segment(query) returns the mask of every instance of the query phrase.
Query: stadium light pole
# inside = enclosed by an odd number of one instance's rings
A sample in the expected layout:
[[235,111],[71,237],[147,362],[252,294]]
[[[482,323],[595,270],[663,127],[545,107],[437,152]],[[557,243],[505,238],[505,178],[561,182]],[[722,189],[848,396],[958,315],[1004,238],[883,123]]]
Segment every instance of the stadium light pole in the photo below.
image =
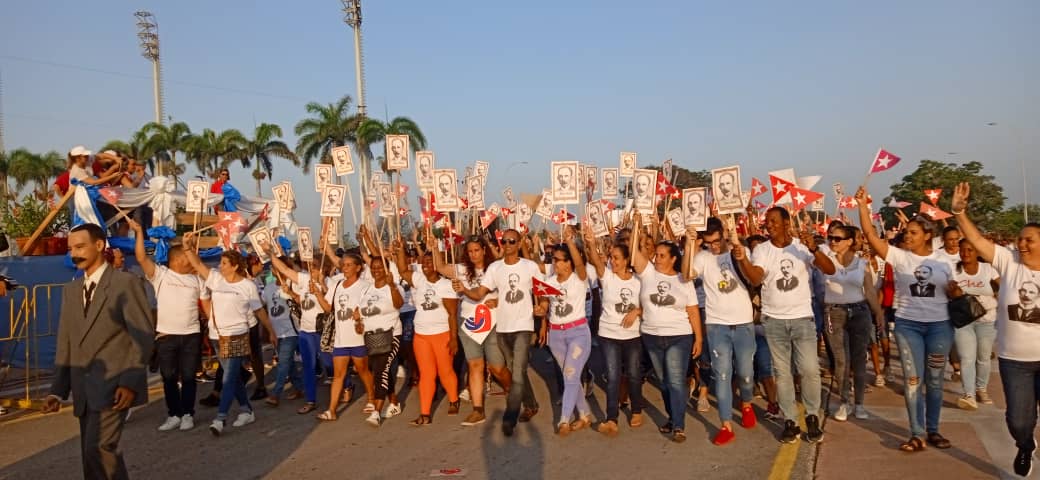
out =
[[[1020,160],[1023,185],[1023,217],[1024,223],[1029,223],[1029,215],[1028,211],[1029,207],[1028,194],[1028,179],[1025,159],[1021,158]],[[1014,127],[1010,125],[1005,125],[1015,138],[1021,154],[1025,154],[1022,148],[1022,138]],[[999,126],[998,122],[986,122],[986,126],[994,127]]]
[[[161,82],[161,68],[158,29],[157,22],[154,15],[147,11],[138,11],[133,14],[137,20],[138,33],[143,57],[151,61],[153,72],[153,96],[155,120],[156,124],[163,124],[164,110]],[[163,166],[160,160],[157,165],[158,175],[163,176]]]
[[361,27],[362,23],[361,0],[341,0],[343,6],[344,22],[353,29],[354,37],[356,90],[357,92],[357,103],[358,115],[362,117],[366,117],[366,109],[364,81],[364,72]]

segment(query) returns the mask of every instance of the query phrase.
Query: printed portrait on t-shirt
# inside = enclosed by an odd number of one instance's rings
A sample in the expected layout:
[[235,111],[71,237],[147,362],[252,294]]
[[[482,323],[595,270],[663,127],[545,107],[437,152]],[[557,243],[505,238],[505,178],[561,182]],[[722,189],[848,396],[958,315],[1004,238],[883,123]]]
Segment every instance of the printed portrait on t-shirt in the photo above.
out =
[[520,278],[518,274],[513,273],[508,276],[508,281],[509,289],[506,293],[505,298],[507,303],[512,304],[518,303],[524,300],[524,292],[519,289],[519,284]]
[[339,321],[346,321],[350,319],[352,315],[351,309],[347,305],[349,301],[349,295],[344,294],[337,297],[337,305],[335,306],[336,314],[336,319]]
[[675,297],[670,294],[671,284],[666,281],[660,281],[657,285],[657,293],[651,294],[650,297],[651,303],[659,307],[675,305],[676,301]]
[[910,294],[914,297],[935,297],[935,293],[936,285],[930,282],[933,272],[932,267],[925,265],[919,265],[914,271],[914,276],[916,280],[916,283],[910,285]]
[[574,312],[574,307],[566,302],[567,289],[560,288],[562,294],[555,297],[554,302],[553,312],[555,316],[561,317],[569,315]]
[[365,306],[361,310],[361,314],[367,316],[371,316],[380,314],[381,310],[376,304],[379,300],[379,296],[374,294],[367,298]]
[[798,287],[800,281],[793,274],[794,264],[792,260],[785,258],[780,261],[780,271],[782,276],[776,280],[776,286],[780,291],[785,292],[791,291]]
[[271,317],[278,317],[282,315],[286,312],[287,306],[285,302],[276,294],[271,299],[271,304],[269,310]]
[[622,288],[619,293],[620,302],[614,304],[615,311],[620,314],[626,314],[635,309],[635,305],[632,301],[633,291],[628,288]]
[[302,310],[310,310],[314,308],[317,304],[317,303],[313,296],[308,294],[302,299],[301,306]]
[[1008,305],[1009,320],[1013,321],[1018,321],[1030,323],[1040,323],[1040,289],[1040,285],[1031,281],[1023,282],[1018,290],[1019,304],[1015,305]]
[[723,260],[719,265],[721,277],[717,284],[718,290],[722,293],[728,293],[734,291],[737,287],[738,280],[735,277],[731,263],[727,260]]
[[434,310],[438,309],[439,305],[436,301],[436,293],[434,289],[427,289],[424,294],[424,300],[420,305],[423,310],[426,311]]

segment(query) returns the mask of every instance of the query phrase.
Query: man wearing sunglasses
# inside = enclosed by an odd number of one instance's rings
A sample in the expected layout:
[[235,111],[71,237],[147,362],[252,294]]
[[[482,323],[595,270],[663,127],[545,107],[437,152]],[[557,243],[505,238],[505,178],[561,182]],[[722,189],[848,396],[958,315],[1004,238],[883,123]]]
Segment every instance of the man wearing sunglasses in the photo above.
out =
[[[521,235],[516,229],[505,230],[501,240],[503,257],[488,266],[479,286],[467,290],[460,282],[455,282],[456,291],[476,301],[480,301],[491,291],[512,292],[504,302],[500,302],[496,311],[496,326],[499,338],[499,343],[512,374],[512,382],[503,419],[502,430],[506,436],[512,436],[518,421],[528,421],[539,410],[527,373],[529,350],[535,330],[535,315],[544,319],[549,303],[546,297],[536,297],[532,296],[533,278],[543,278],[545,266],[520,256]],[[525,407],[521,416],[521,404]],[[535,298],[534,303],[529,298]]]

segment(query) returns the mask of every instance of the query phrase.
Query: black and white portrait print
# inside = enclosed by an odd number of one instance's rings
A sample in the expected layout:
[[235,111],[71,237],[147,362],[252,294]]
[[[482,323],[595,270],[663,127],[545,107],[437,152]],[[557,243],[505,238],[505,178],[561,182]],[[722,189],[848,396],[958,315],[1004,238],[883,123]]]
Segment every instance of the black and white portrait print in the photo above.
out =
[[377,305],[379,298],[378,294],[374,294],[369,296],[366,300],[365,306],[361,308],[360,313],[365,316],[370,316],[377,315],[381,313],[381,309]]
[[619,293],[620,302],[614,304],[615,313],[626,314],[635,309],[636,308],[632,298],[633,294],[632,290],[628,288],[622,288]]
[[1019,304],[1008,305],[1009,320],[1033,323],[1040,323],[1040,296],[1040,284],[1030,281],[1021,284],[1018,290]]
[[519,284],[520,278],[518,274],[513,273],[508,276],[508,283],[509,289],[506,293],[505,298],[507,303],[514,304],[524,301],[525,297],[524,292],[519,289]]
[[303,297],[302,301],[301,306],[303,310],[311,310],[317,306],[317,302],[314,296],[308,293]]
[[566,317],[574,312],[574,306],[567,303],[566,302],[567,289],[560,288],[562,294],[553,298],[553,314],[557,317]]
[[737,282],[739,281],[735,276],[732,265],[728,260],[724,260],[719,263],[721,278],[717,284],[718,290],[722,293],[729,293],[733,291],[738,287]]
[[553,188],[552,192],[554,204],[574,204],[578,203],[578,184],[580,180],[578,169],[578,162],[552,162],[551,166],[552,176],[551,180]]
[[794,263],[791,259],[785,258],[780,260],[780,267],[781,277],[776,280],[776,288],[782,292],[788,292],[797,288],[799,284],[799,279],[794,276]]
[[930,282],[933,272],[932,267],[925,265],[920,265],[915,269],[914,274],[916,283],[910,285],[910,294],[914,297],[935,297],[936,284]]
[[349,295],[344,294],[337,297],[337,304],[334,306],[336,314],[337,321],[342,321],[344,322],[352,318],[352,310],[348,307]]
[[425,311],[437,310],[439,308],[440,304],[437,302],[435,290],[431,288],[426,290],[423,295],[423,301],[419,306]]
[[670,292],[672,285],[666,281],[660,281],[657,285],[657,293],[651,294],[650,299],[651,303],[659,307],[671,306],[676,304],[676,299]]
[[284,299],[280,298],[279,294],[274,294],[271,299],[271,303],[269,307],[269,312],[271,317],[279,317],[287,312],[287,305]]

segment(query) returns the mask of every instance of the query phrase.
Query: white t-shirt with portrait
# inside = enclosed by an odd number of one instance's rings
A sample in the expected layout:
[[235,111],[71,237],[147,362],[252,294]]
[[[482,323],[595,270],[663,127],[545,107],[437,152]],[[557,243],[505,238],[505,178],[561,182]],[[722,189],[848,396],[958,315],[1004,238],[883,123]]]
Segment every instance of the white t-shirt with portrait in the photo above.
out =
[[387,330],[392,330],[395,337],[403,334],[403,327],[398,309],[394,307],[391,292],[391,287],[398,289],[399,293],[403,294],[399,285],[388,285],[381,287],[370,286],[363,299],[361,299],[359,308],[366,332],[372,332],[378,329]]
[[527,331],[534,332],[532,293],[533,277],[542,278],[542,274],[537,264],[529,259],[519,258],[517,262],[511,265],[502,260],[498,260],[490,264],[481,281],[481,285],[491,290],[498,290],[499,301],[495,320],[498,332],[505,333]]
[[298,329],[291,317],[288,303],[289,299],[288,295],[282,291],[280,286],[273,282],[265,287],[262,293],[262,300],[267,309],[270,321],[275,331],[276,338],[284,338],[298,336]]
[[548,316],[550,323],[558,325],[574,322],[581,319],[586,318],[585,303],[588,290],[588,280],[582,281],[576,273],[572,273],[563,283],[559,281],[557,275],[552,275],[546,279],[546,283],[561,291],[563,295],[548,296],[549,303]]
[[[640,318],[627,328],[622,327],[622,323],[627,313],[639,307],[641,287],[641,283],[638,277],[634,275],[627,280],[623,280],[611,270],[605,269],[600,281],[602,292],[602,312],[600,317],[598,335],[601,337],[619,340],[626,340],[640,337]],[[648,269],[653,267],[648,265]]]
[[210,296],[212,304],[210,318],[210,337],[215,339],[219,335],[230,336],[248,333],[251,323],[256,321],[253,312],[263,307],[256,284],[248,278],[244,278],[234,283],[227,282],[217,269],[212,269],[204,285],[210,290]]
[[795,241],[784,247],[778,247],[769,241],[761,243],[754,249],[751,260],[754,265],[763,269],[764,274],[761,292],[762,314],[771,318],[784,319],[813,318],[811,272],[814,256],[805,245]]
[[753,322],[753,311],[748,291],[737,275],[732,256],[729,252],[716,255],[706,250],[698,251],[693,260],[693,267],[702,281],[706,299],[705,306],[705,324],[738,325]]
[[205,283],[196,273],[186,274],[179,274],[162,265],[156,265],[152,277],[148,279],[156,293],[157,309],[157,320],[156,331],[161,334],[176,335],[184,335],[200,333],[199,312],[198,302],[200,298],[209,298],[209,292],[205,287]]
[[332,313],[335,323],[334,348],[356,347],[364,346],[364,335],[355,332],[353,316],[354,310],[361,303],[372,286],[369,282],[359,279],[349,287],[344,287],[341,280],[326,292],[325,299],[333,308]]
[[308,272],[297,272],[298,282],[294,282],[292,285],[293,292],[299,296],[301,311],[299,330],[305,332],[316,332],[316,324],[318,315],[323,312],[314,294],[310,292],[310,285],[311,277]]
[[866,300],[864,292],[864,279],[867,272],[868,262],[856,255],[848,266],[844,266],[834,255],[829,254],[836,270],[834,275],[825,275],[825,304],[850,304],[862,302]]
[[1040,361],[1040,270],[1031,270],[1022,264],[1018,252],[996,245],[992,265],[1002,279],[997,310],[997,334],[998,356],[1006,359],[1024,362],[1033,362]]
[[962,269],[959,270],[955,268],[953,278],[965,294],[974,295],[982,306],[986,307],[986,314],[975,321],[994,322],[997,316],[997,299],[991,281],[998,279],[1000,276],[990,263],[979,262],[978,270],[973,276]]
[[640,301],[643,311],[641,330],[643,334],[662,336],[686,335],[694,333],[686,311],[686,307],[698,307],[697,296],[693,282],[685,282],[681,280],[679,275],[667,275],[659,273],[652,264],[648,264],[641,274],[637,274],[641,283]]
[[450,279],[441,278],[431,283],[421,271],[417,271],[412,274],[412,280],[414,285],[412,297],[416,304],[416,313],[414,321],[415,334],[424,335],[435,335],[450,331],[448,312],[444,305],[444,299],[456,299],[458,294],[453,290]]
[[920,256],[896,247],[889,247],[885,261],[893,266],[895,289],[894,305],[896,317],[921,322],[949,321],[948,306],[949,299],[946,294],[946,288],[952,277],[952,270],[947,262],[934,251],[929,256]]

